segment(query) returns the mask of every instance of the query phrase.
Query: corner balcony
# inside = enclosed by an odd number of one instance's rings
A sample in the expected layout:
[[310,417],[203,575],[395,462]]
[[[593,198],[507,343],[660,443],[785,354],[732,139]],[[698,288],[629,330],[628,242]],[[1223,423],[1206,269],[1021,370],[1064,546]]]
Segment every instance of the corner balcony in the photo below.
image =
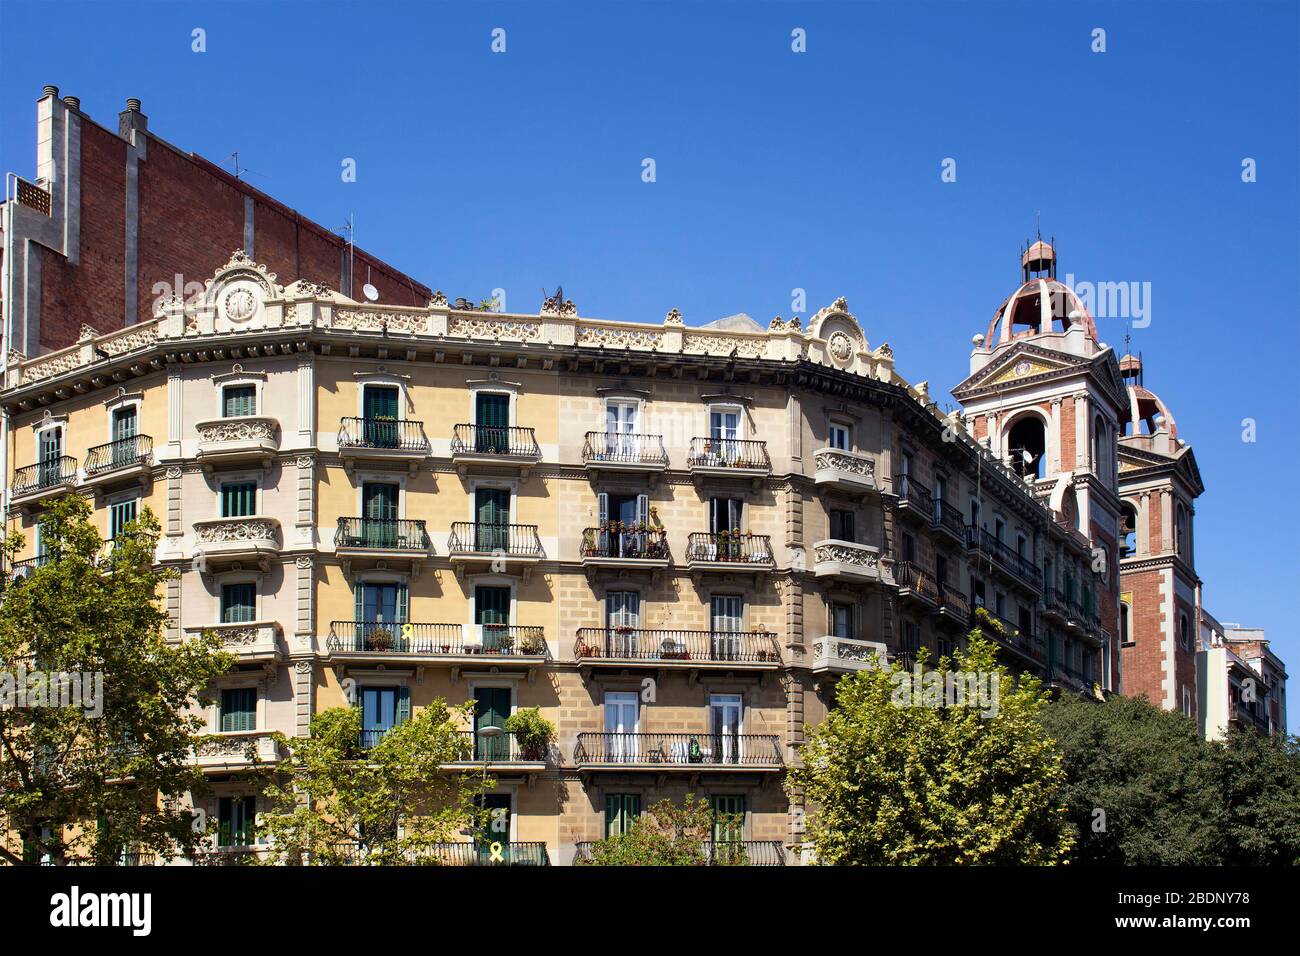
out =
[[526,479],[530,468],[541,461],[541,450],[535,439],[534,429],[529,427],[488,426],[471,424],[459,424],[454,427],[450,450],[452,461],[461,477],[465,477],[470,470],[496,472],[514,472]]
[[600,527],[584,529],[580,549],[580,556],[583,567],[588,569],[609,568],[628,570],[644,569],[653,570],[669,567],[670,559],[666,533],[662,528],[655,529],[629,530],[618,522]]
[[459,579],[467,569],[481,568],[500,573],[522,572],[526,580],[531,573],[531,569],[542,561],[544,554],[536,525],[479,523],[475,522],[454,522],[448,542],[448,556]]
[[551,659],[543,628],[534,626],[483,624],[466,627],[456,623],[424,623],[420,622],[388,623],[344,620],[331,622],[326,644],[331,660],[341,663],[409,662],[419,664],[482,664],[535,667]]
[[420,464],[428,458],[431,446],[421,421],[351,417],[342,418],[337,438],[339,454],[348,473],[354,470],[356,462],[397,462],[406,464],[411,474],[415,474]]
[[194,761],[200,769],[207,773],[213,773],[246,770],[262,765],[277,763],[280,759],[279,748],[272,734],[267,731],[243,731],[212,734],[194,745]]
[[590,475],[597,476],[602,472],[615,473],[638,473],[650,475],[652,480],[668,468],[669,460],[661,435],[612,433],[593,431],[586,433],[582,455],[584,466]]
[[814,452],[815,471],[814,480],[816,485],[852,495],[871,494],[879,491],[876,476],[876,460],[874,456],[839,449],[823,448]]
[[780,655],[775,635],[763,631],[678,630],[615,627],[611,628],[579,628],[574,649],[574,659],[583,668],[625,668],[639,665],[660,668],[690,668],[735,671],[774,671],[780,668]]
[[812,669],[813,673],[845,673],[858,670],[873,669],[887,664],[887,649],[884,643],[825,635],[813,642]]
[[237,416],[201,421],[195,424],[198,436],[197,458],[207,472],[217,466],[257,463],[267,469],[279,450],[279,424],[276,418],[265,416]]
[[61,456],[15,470],[11,491],[12,504],[30,507],[45,499],[69,492],[75,487],[78,473],[78,464],[75,458],[68,456]]
[[688,536],[687,567],[691,572],[760,573],[775,569],[775,561],[769,536],[736,532],[708,532],[704,533],[692,533]]
[[779,737],[774,735],[688,733],[579,733],[574,753],[574,762],[580,771],[608,770],[665,772],[672,771],[701,772],[780,772],[784,766]]
[[927,610],[937,610],[939,605],[939,589],[933,573],[919,565],[908,562],[900,562],[894,565],[894,577],[898,592],[900,603],[910,603]]
[[134,479],[146,484],[152,459],[153,439],[146,435],[136,435],[92,447],[88,452],[85,464],[85,484],[92,486],[101,486]]
[[717,438],[696,437],[691,440],[687,463],[691,474],[698,480],[705,477],[751,479],[756,486],[771,472],[771,464],[765,441]]
[[375,562],[397,559],[410,562],[413,573],[418,573],[420,562],[430,554],[430,543],[423,520],[401,519],[382,519],[356,516],[338,517],[334,542],[335,550],[346,576],[350,576],[357,561]]
[[814,572],[815,578],[833,580],[848,584],[877,583],[887,580],[882,572],[879,549],[868,545],[836,539],[828,539],[813,544]]
[[278,519],[261,516],[244,516],[209,520],[194,523],[194,552],[200,571],[206,573],[218,564],[224,565],[247,562],[255,564],[265,571],[269,569],[271,559],[280,552],[278,542],[280,527]]
[[222,650],[237,655],[238,663],[271,664],[280,662],[283,658],[279,637],[281,628],[280,623],[273,621],[250,621],[244,622],[215,624],[206,627],[198,626],[185,627],[184,632],[186,638],[194,639],[206,632],[212,632],[220,641]]

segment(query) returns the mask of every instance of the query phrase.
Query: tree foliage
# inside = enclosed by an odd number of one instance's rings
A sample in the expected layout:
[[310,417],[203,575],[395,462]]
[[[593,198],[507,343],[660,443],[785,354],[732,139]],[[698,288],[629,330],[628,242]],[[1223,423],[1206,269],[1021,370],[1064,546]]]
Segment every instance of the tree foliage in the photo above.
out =
[[494,781],[479,774],[457,773],[443,769],[447,764],[470,757],[470,740],[456,728],[472,720],[473,702],[450,708],[443,699],[436,699],[408,720],[390,730],[373,747],[361,747],[361,713],[357,707],[332,708],[314,715],[308,738],[281,738],[290,755],[280,768],[289,782],[270,784],[264,793],[271,807],[262,817],[259,834],[270,838],[271,850],[262,856],[262,863],[346,864],[362,861],[373,864],[436,864],[443,861],[437,844],[449,842],[461,829],[488,827],[476,804],[479,797]]
[[[23,838],[26,852],[0,844],[0,857],[15,864],[49,858],[55,863],[82,862],[113,865],[123,851],[167,853],[192,851],[201,837],[182,798],[202,791],[205,779],[192,760],[192,747],[204,727],[202,692],[234,663],[211,635],[173,645],[165,639],[166,612],[159,605],[159,589],[167,575],[153,564],[160,527],[148,508],[107,551],[83,498],[72,495],[52,502],[42,513],[42,542],[50,559],[21,582],[8,581],[0,609],[0,674],[8,675],[10,690],[25,671],[24,684],[33,688],[31,673],[100,675],[103,701],[97,706],[22,706],[0,710],[0,822]],[[12,532],[5,546],[10,560],[21,546],[21,535]]]
[[[994,646],[976,629],[969,634],[968,649],[937,661],[935,682],[972,674],[996,676],[996,714],[966,706],[900,705],[896,691],[907,673],[896,665],[858,671],[838,682],[835,704],[825,721],[810,730],[802,751],[802,767],[791,772],[787,787],[802,791],[808,802],[808,833],[820,864],[892,865],[1058,863],[1067,855],[1072,839],[1057,793],[1064,780],[1060,757],[1038,716],[1049,699],[1037,678],[1016,677],[996,661]],[[997,623],[982,617],[984,627],[997,627]]]
[[746,862],[742,848],[738,847],[733,850],[724,843],[721,852],[710,852],[709,843],[715,824],[725,829],[739,825],[735,815],[715,814],[706,799],[687,793],[680,807],[668,799],[659,801],[637,817],[627,831],[593,843],[586,865],[607,866],[699,866],[707,863],[738,865]]

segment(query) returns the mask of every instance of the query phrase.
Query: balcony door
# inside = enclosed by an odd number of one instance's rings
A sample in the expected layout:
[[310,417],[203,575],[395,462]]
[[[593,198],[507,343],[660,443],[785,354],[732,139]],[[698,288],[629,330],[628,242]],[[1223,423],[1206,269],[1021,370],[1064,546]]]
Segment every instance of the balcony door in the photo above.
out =
[[356,585],[355,596],[359,650],[384,650],[397,647],[401,644],[401,625],[406,621],[408,600],[406,585],[399,583],[377,582],[361,582]]
[[111,456],[111,467],[119,467],[134,463],[135,443],[132,439],[137,435],[137,410],[134,404],[113,410],[111,426],[112,437]]
[[[484,814],[484,823],[478,839],[476,850],[481,864],[487,864],[499,861],[508,863],[513,862],[510,846],[511,838],[511,798],[509,794],[501,793],[487,793],[479,796],[476,801]],[[493,854],[492,849],[493,844],[500,844],[500,854]]]
[[637,460],[639,451],[636,435],[638,431],[637,413],[639,408],[635,402],[609,402],[606,407],[606,455],[614,460],[633,461]]
[[477,760],[507,760],[509,753],[509,736],[503,732],[494,736],[482,735],[482,730],[488,727],[503,728],[511,710],[511,689],[506,687],[477,687],[475,691],[475,756]]
[[256,584],[249,582],[223,584],[221,595],[221,623],[246,623],[254,620],[256,603]]
[[[598,494],[598,534],[601,554],[612,557],[643,557],[648,543],[649,507],[647,494],[630,495],[608,494],[603,492]],[[631,530],[637,526],[642,530]]]
[[714,595],[711,599],[711,609],[712,651],[716,660],[740,660],[743,654],[743,598],[738,595]]
[[741,695],[732,694],[713,694],[710,699],[711,727],[715,750],[712,758],[719,763],[739,763],[741,758],[741,742],[743,706]]
[[479,392],[476,397],[476,415],[475,419],[476,451],[482,453],[504,454],[509,450],[508,430],[509,426],[510,396],[505,394]]
[[639,700],[636,692],[606,692],[604,702],[605,718],[606,750],[609,762],[635,762],[639,755],[639,743],[636,735],[639,731]]
[[409,718],[409,697],[405,687],[367,687],[360,690],[360,701],[362,712],[362,745],[368,747],[376,745],[386,733]]
[[709,556],[711,560],[739,560],[743,553],[743,542],[731,532],[743,533],[744,499],[728,497],[712,497],[710,501],[710,522],[709,529],[713,536],[711,547],[715,553]]
[[640,596],[637,591],[609,591],[606,595],[606,605],[607,627],[610,631],[609,642],[609,655],[616,657],[637,658],[639,650]]
[[399,493],[399,486],[395,484],[367,482],[363,486],[363,502],[366,546],[377,548],[394,548],[397,543],[397,528]]
[[40,465],[39,483],[42,487],[56,483],[59,479],[60,459],[63,453],[62,446],[62,427],[53,427],[41,431],[39,435],[38,454]]
[[726,461],[735,461],[741,456],[738,441],[741,437],[741,411],[735,408],[719,408],[710,411],[710,453]]
[[[740,845],[744,839],[744,828],[747,803],[745,795],[713,795],[710,800],[714,820],[712,832],[715,860],[720,852],[739,853],[739,847],[725,848],[720,845],[731,844]],[[734,859],[718,861],[721,862],[738,862]]]
[[399,389],[394,386],[383,386],[369,385],[364,388],[363,400],[364,436],[368,446],[380,448],[396,448],[399,444]]
[[511,495],[510,490],[487,488],[480,488],[475,491],[475,550],[481,552],[507,551],[509,544],[509,530]]
[[497,649],[506,641],[509,631],[511,596],[510,588],[504,587],[480,586],[475,588],[475,622],[482,636],[483,648],[488,649]]

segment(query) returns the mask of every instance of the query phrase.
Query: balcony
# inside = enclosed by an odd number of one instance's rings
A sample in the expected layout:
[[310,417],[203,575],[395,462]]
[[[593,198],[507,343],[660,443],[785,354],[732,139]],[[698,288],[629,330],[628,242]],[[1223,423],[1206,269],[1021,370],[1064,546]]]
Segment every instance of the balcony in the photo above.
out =
[[1012,622],[984,608],[982,615],[977,614],[975,623],[986,636],[996,644],[1041,668],[1046,662],[1046,651],[1042,641],[1027,630],[1023,630]]
[[670,463],[661,435],[612,433],[592,431],[586,433],[582,456],[585,468],[594,476],[601,472],[622,473],[644,473],[654,476],[665,471]]
[[195,761],[200,769],[208,773],[246,770],[260,765],[277,763],[280,758],[279,747],[269,731],[247,731],[241,732],[212,734],[194,746]]
[[346,471],[353,472],[356,461],[375,462],[397,462],[407,464],[411,474],[415,474],[420,463],[429,457],[430,444],[421,421],[348,417],[342,419],[337,437],[339,453]]
[[949,620],[955,624],[961,626],[968,625],[970,618],[970,605],[964,594],[954,588],[940,584],[938,588],[938,595],[939,603],[938,610],[940,620]]
[[145,479],[151,462],[153,444],[152,437],[145,435],[135,435],[93,447],[88,451],[85,467],[85,481],[89,486],[107,484],[126,479]]
[[[434,845],[432,854],[437,865],[448,866],[550,866],[548,848],[544,842],[504,841],[467,842],[447,842]],[[332,846],[333,852],[344,860],[343,865],[364,865],[394,862],[380,859],[369,860],[366,848],[353,844]],[[412,860],[417,863],[423,860]]]
[[[725,841],[707,841],[703,843],[700,865],[751,866],[787,866],[785,846],[779,841]],[[593,841],[581,841],[575,844],[574,865],[589,865],[593,858]]]
[[673,770],[726,772],[743,771],[780,771],[783,767],[780,741],[776,735],[685,733],[579,733],[573,759],[580,771],[609,769],[663,771]]
[[814,673],[842,673],[879,667],[887,661],[887,647],[882,643],[825,635],[813,641],[812,668]]
[[51,562],[56,558],[52,553],[43,553],[33,557],[13,562],[10,571],[10,580],[15,583],[27,579],[33,572]]
[[964,546],[966,539],[966,527],[963,515],[957,508],[944,501],[938,500],[935,503],[935,511],[933,521],[933,527],[937,531],[948,536],[954,543]]
[[187,638],[196,638],[207,632],[213,633],[220,641],[222,650],[236,655],[239,663],[269,664],[279,662],[282,658],[280,643],[280,623],[272,621],[250,621],[244,622],[215,624],[205,627],[186,627],[183,632]]
[[695,437],[691,440],[687,462],[689,470],[697,479],[705,477],[728,477],[752,479],[756,483],[771,472],[771,464],[765,441],[718,438]]
[[692,533],[688,536],[687,566],[690,571],[735,572],[752,573],[770,571],[776,567],[769,536],[734,532]]
[[198,436],[197,458],[207,472],[217,465],[234,465],[257,462],[267,469],[279,449],[279,424],[276,418],[265,416],[236,416],[202,421],[195,424]]
[[817,486],[855,495],[879,492],[876,476],[876,459],[872,456],[838,449],[824,448],[814,451],[815,470],[814,481]]
[[813,544],[814,573],[817,578],[834,580],[846,583],[880,583],[886,579],[881,570],[879,548],[837,539],[828,539]]
[[499,573],[509,573],[519,569],[527,577],[544,556],[536,525],[480,523],[474,522],[454,522],[449,536],[448,555],[459,578],[467,567],[486,566]]
[[579,628],[573,656],[582,667],[624,668],[641,664],[655,667],[694,668],[725,670],[777,670],[781,664],[776,635],[763,631],[680,630],[616,627],[612,628]]
[[1015,583],[1026,587],[1039,595],[1043,589],[1042,572],[1027,558],[984,528],[967,525],[966,530],[967,539],[966,544],[968,550],[974,550],[990,557],[1002,571],[1008,575]]
[[32,505],[41,500],[71,491],[77,481],[78,461],[67,455],[42,461],[36,464],[16,469],[11,489],[13,504]]
[[526,751],[522,749],[513,734],[503,732],[493,737],[480,736],[475,730],[457,731],[463,742],[464,756],[444,766],[448,769],[459,769],[488,767],[497,772],[537,772],[545,769],[548,755],[544,748],[532,751]]
[[894,576],[900,602],[915,604],[930,610],[937,610],[939,605],[939,589],[933,572],[909,562],[898,562],[894,568]]
[[582,565],[587,568],[656,569],[666,568],[670,561],[666,532],[662,529],[626,530],[621,524],[616,523],[602,527],[584,529],[580,551]]
[[910,475],[900,474],[894,476],[893,486],[898,499],[897,506],[899,513],[916,517],[928,523],[933,523],[935,514],[934,498],[929,488]]
[[278,519],[261,516],[244,516],[195,522],[193,526],[195,539],[194,550],[202,571],[206,573],[217,563],[251,562],[268,571],[271,558],[279,552],[278,540],[280,527]]
[[454,427],[451,449],[452,460],[462,478],[472,469],[503,470],[516,471],[526,479],[530,467],[541,461],[541,450],[535,439],[534,428],[459,424]]
[[549,660],[549,651],[542,627],[496,624],[470,625],[468,637],[465,626],[457,624],[407,622],[403,624],[349,621],[332,621],[326,643],[331,659],[340,662],[377,662],[398,660],[425,663],[517,665],[535,666]]
[[357,561],[374,562],[396,558],[410,561],[413,573],[418,573],[420,563],[430,554],[430,542],[423,519],[382,519],[363,517],[338,517],[334,541],[335,553],[340,559],[345,575],[350,576]]

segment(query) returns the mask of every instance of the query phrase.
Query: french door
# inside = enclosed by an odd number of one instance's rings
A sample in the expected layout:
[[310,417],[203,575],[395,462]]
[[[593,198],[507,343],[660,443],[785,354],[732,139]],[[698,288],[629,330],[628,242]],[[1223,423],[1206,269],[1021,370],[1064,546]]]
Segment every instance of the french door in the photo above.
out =
[[475,420],[476,452],[503,454],[509,451],[509,395],[495,393],[478,393],[476,400],[476,416]]
[[743,655],[743,598],[738,595],[715,595],[711,598],[712,640],[714,658],[718,660],[740,660]]
[[112,467],[119,467],[134,463],[135,457],[135,442],[131,441],[137,434],[137,421],[136,406],[130,405],[114,410],[112,417],[112,439],[113,443],[111,447]]
[[481,552],[507,551],[509,546],[510,492],[504,489],[477,489],[475,493],[475,550]]
[[629,402],[611,402],[606,405],[606,453],[609,458],[620,461],[634,461],[638,459],[637,418],[637,404]]
[[710,412],[710,450],[712,454],[718,456],[725,461],[734,461],[740,457],[740,409],[717,409]]
[[475,689],[475,756],[477,760],[506,760],[509,754],[509,738],[507,734],[483,735],[482,730],[487,727],[502,728],[510,715],[511,703],[511,692],[509,688],[501,687],[480,687]]
[[713,694],[710,700],[710,708],[714,748],[714,761],[721,763],[739,763],[741,759],[741,742],[743,703],[740,695],[724,694]]
[[475,590],[475,622],[482,636],[483,648],[488,649],[498,649],[508,636],[511,595],[510,589],[505,587],[478,586]]
[[380,448],[396,448],[399,444],[399,389],[391,386],[366,386],[364,391],[363,408],[365,439],[369,446]]
[[396,484],[378,483],[366,483],[363,488],[364,526],[367,547],[382,548],[392,548],[397,546],[397,529],[399,488]]
[[39,445],[40,476],[39,480],[42,487],[56,483],[59,479],[60,458],[62,457],[62,429],[58,427],[44,429],[40,434]]
[[744,850],[743,846],[745,818],[747,807],[746,797],[742,795],[714,795],[710,799],[713,815],[712,838],[713,861],[722,864],[737,864],[743,862]]
[[605,697],[605,720],[606,750],[608,761],[616,763],[636,762],[639,757],[639,742],[636,735],[639,730],[639,701],[636,692],[606,692]]
[[[497,793],[484,793],[476,800],[484,813],[484,822],[477,841],[477,852],[481,863],[489,864],[498,861],[506,863],[514,862],[511,855],[511,798],[509,794]],[[499,855],[492,853],[493,844],[499,844]]]
[[639,614],[640,594],[634,591],[609,591],[606,596],[607,626],[610,632],[609,643],[609,655],[615,657],[637,658],[639,650],[639,631],[640,623]]

